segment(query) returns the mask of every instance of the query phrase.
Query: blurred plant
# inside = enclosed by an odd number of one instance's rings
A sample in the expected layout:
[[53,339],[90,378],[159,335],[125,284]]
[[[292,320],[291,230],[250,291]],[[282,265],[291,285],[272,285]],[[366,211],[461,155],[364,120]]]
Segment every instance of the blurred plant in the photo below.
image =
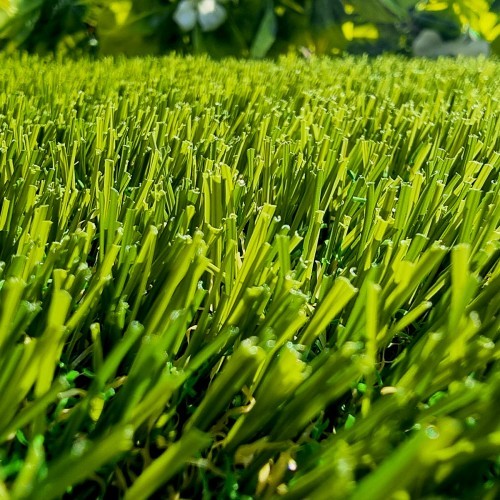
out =
[[181,0],[176,9],[174,15],[174,19],[181,29],[185,31],[191,31],[198,22],[203,31],[213,31],[223,24],[227,17],[226,9],[219,3],[215,0]]
[[[5,0],[0,3],[0,42],[3,47],[19,48],[32,52],[53,52],[66,49],[77,51],[85,48],[92,37],[83,21],[87,7],[82,2],[71,0],[59,0],[55,2],[46,0]],[[91,43],[87,48],[91,48]]]
[[300,51],[306,54],[339,54],[343,52],[361,52],[375,54],[386,52],[409,52],[413,41],[420,31],[427,29],[436,31],[445,42],[466,33],[472,37],[486,40],[494,51],[500,52],[499,2],[490,0],[222,0],[118,0],[110,1],[88,0],[0,0],[0,46],[11,50],[20,49],[38,53],[63,51],[75,53],[96,52],[103,55],[123,53],[127,55],[156,54],[174,51],[183,53],[206,52],[215,57],[233,56],[258,58],[272,57],[291,51]]
[[493,2],[486,0],[428,0],[417,2],[413,11],[413,19],[419,28],[432,29],[438,32],[443,39],[447,40],[458,37],[461,33],[468,32],[489,42],[493,42],[500,34],[499,16],[493,9]]

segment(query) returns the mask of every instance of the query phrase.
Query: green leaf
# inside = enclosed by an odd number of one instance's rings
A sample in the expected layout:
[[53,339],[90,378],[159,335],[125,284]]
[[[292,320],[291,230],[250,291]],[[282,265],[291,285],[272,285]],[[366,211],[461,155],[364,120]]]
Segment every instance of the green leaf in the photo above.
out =
[[277,21],[272,0],[268,1],[267,6],[256,34],[251,45],[250,52],[251,57],[256,58],[261,58],[265,57],[276,40],[277,32]]

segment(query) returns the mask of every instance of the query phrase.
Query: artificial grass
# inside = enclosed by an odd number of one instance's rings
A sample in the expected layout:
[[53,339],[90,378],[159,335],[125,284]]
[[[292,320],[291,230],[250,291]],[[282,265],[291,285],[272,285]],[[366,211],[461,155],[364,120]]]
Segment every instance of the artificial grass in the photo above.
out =
[[320,499],[493,498],[500,493],[499,351],[500,319],[500,194],[499,62],[492,60],[409,61],[395,57],[304,61],[290,56],[276,63],[177,58],[60,62],[22,56],[0,60],[0,498],[212,498],[253,498]]

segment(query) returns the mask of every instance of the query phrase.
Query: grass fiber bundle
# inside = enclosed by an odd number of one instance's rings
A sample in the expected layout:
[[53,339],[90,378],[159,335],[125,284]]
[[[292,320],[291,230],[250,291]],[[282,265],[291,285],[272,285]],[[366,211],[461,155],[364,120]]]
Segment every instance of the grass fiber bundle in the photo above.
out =
[[0,499],[111,498],[243,498],[324,499],[497,498],[500,493],[500,349],[500,192],[499,63],[485,60],[406,61],[395,57],[305,61],[290,57],[274,62],[211,61],[201,57],[61,62],[21,56],[0,61]]

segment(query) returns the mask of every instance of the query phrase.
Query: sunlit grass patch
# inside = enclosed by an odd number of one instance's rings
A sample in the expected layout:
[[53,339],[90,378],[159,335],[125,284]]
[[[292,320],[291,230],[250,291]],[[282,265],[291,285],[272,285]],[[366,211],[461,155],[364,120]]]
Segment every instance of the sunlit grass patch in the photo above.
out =
[[441,495],[493,498],[498,494],[500,438],[498,415],[500,310],[500,210],[499,65],[493,61],[405,61],[397,58],[300,61],[290,58],[274,63],[171,58],[59,63],[30,58],[2,59],[0,76],[0,496],[16,498],[144,498],[156,492],[166,498],[252,497],[385,499]]

